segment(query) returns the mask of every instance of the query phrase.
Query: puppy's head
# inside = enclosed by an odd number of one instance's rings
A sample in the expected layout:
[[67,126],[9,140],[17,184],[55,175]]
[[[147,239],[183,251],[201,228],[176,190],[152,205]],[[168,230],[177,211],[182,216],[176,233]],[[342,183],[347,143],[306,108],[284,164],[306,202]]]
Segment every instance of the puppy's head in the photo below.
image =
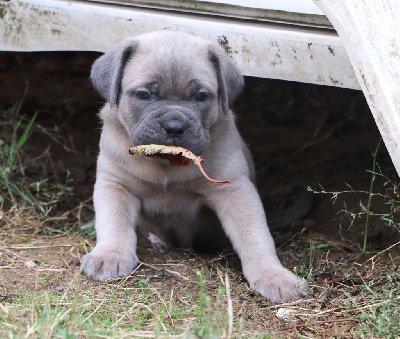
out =
[[210,144],[210,127],[229,112],[229,107],[243,88],[243,78],[240,72],[219,46],[208,41],[184,33],[156,32],[125,40],[112,50],[99,58],[92,67],[91,79],[95,87],[109,103],[111,107],[116,106],[119,120],[125,128],[133,145],[154,144],[176,145],[186,148],[199,156]]

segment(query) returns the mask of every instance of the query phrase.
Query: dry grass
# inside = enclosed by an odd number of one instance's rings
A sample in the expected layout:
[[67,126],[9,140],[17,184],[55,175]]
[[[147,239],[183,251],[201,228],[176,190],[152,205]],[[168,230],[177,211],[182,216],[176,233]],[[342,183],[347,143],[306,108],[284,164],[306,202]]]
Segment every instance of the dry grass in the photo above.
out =
[[235,254],[229,253],[214,257],[204,257],[185,251],[171,251],[165,256],[148,248],[139,248],[139,256],[152,264],[143,263],[130,276],[104,284],[94,283],[79,274],[79,257],[90,248],[83,237],[37,235],[31,239],[19,237],[17,243],[11,244],[2,237],[1,256],[2,283],[1,287],[2,327],[0,331],[1,336],[63,337],[67,334],[74,336],[161,337],[189,337],[212,338],[282,336],[320,337],[347,336],[397,337],[400,333],[398,326],[398,304],[400,300],[399,286],[400,278],[398,254],[389,250],[361,262],[355,254],[344,257],[339,251],[331,250],[310,252],[309,239],[304,238],[296,242],[298,259],[309,260],[300,256],[303,252],[313,256],[313,270],[309,276],[312,292],[309,298],[272,306],[249,289],[241,274]]

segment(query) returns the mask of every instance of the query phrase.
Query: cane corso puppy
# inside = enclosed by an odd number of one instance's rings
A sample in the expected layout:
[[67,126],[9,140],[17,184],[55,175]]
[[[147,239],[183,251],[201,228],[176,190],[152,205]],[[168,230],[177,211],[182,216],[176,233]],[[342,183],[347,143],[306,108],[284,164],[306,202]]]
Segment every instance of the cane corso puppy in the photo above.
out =
[[[253,290],[275,303],[304,295],[307,284],[282,266],[277,256],[274,243],[268,228],[265,213],[254,183],[254,168],[250,154],[236,128],[234,115],[229,108],[243,88],[243,78],[240,71],[217,44],[188,34],[167,32],[154,32],[125,40],[95,61],[91,73],[92,84],[107,101],[100,114],[103,123],[97,167],[97,177],[94,189],[94,203],[96,218],[97,243],[93,251],[83,257],[81,271],[93,280],[102,281],[129,275],[139,262],[136,252],[138,234],[146,235],[156,247],[193,248],[202,251],[222,249],[232,245],[240,258],[244,275]],[[231,180],[227,185],[208,182],[193,164],[183,167],[173,166],[163,157],[143,157],[128,155],[128,149],[133,145],[157,144],[181,146],[203,157],[205,171],[213,178]]]

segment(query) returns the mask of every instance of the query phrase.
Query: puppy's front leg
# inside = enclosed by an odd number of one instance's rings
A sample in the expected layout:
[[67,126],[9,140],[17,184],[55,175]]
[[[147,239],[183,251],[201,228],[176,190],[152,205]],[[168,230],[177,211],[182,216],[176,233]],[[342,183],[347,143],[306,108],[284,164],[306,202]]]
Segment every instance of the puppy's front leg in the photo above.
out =
[[96,224],[97,242],[95,247],[91,253],[85,255],[82,260],[81,268],[81,272],[87,275],[90,279],[98,281],[105,281],[111,278],[118,278],[130,274],[139,262],[136,253],[137,238],[135,231],[135,223],[137,222],[140,211],[140,203],[139,199],[130,194],[125,188],[114,182],[106,182],[98,179],[95,186],[94,193],[94,204],[96,216]]
[[304,290],[308,287],[306,283],[291,272],[283,267],[276,254],[274,243],[268,228],[264,211],[260,198],[253,184],[246,177],[227,185],[217,187],[211,193],[207,192],[210,205],[216,212],[228,237],[241,260],[243,273],[251,288],[270,301],[274,303],[285,301],[291,298],[305,296]]

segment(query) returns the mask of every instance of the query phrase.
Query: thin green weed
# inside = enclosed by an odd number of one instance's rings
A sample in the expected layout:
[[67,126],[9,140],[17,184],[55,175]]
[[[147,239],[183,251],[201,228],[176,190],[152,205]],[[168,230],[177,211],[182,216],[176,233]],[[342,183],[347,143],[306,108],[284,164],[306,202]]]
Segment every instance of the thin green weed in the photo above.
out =
[[20,100],[12,108],[3,111],[0,120],[0,206],[4,213],[10,212],[13,219],[18,215],[17,210],[25,216],[35,214],[43,221],[53,217],[51,227],[57,226],[57,218],[53,218],[60,213],[54,210],[62,205],[67,206],[66,202],[72,199],[73,194],[72,179],[68,170],[58,171],[53,163],[50,151],[51,147],[50,141],[46,149],[39,154],[32,146],[32,135],[40,133],[49,136],[53,141],[54,137],[51,131],[37,123],[40,114],[38,110],[30,116],[24,115],[21,111],[22,104],[26,91]]
[[235,338],[241,338],[243,330],[243,320],[241,317],[235,325],[231,308],[230,299],[230,290],[229,281],[227,275],[225,277],[226,286],[220,285],[216,287],[216,294],[215,292],[211,295],[207,292],[206,287],[207,283],[204,277],[204,272],[199,270],[196,274],[198,279],[198,307],[194,311],[196,315],[196,320],[191,326],[192,328],[189,332],[189,337],[193,335],[199,338],[231,338],[234,328],[232,327],[236,327]]
[[[359,246],[362,255],[367,252],[369,229],[372,218],[378,218],[387,226],[389,231],[394,231],[400,234],[400,183],[395,181],[385,174],[377,162],[377,158],[381,144],[381,139],[376,148],[372,153],[372,169],[367,171],[370,175],[370,181],[369,190],[360,190],[347,183],[348,190],[336,191],[325,190],[320,184],[320,190],[315,190],[309,187],[308,190],[318,194],[329,194],[334,203],[338,200],[340,195],[344,201],[344,207],[337,213],[342,215],[340,220],[349,219],[349,229],[353,226],[356,220],[360,220],[364,219],[364,232],[363,241]],[[366,197],[360,199],[358,209],[354,209],[350,210],[347,206],[345,196],[351,194],[356,194]],[[386,209],[381,211],[373,205],[379,200],[384,202]],[[379,178],[384,191],[376,189],[376,181]]]

